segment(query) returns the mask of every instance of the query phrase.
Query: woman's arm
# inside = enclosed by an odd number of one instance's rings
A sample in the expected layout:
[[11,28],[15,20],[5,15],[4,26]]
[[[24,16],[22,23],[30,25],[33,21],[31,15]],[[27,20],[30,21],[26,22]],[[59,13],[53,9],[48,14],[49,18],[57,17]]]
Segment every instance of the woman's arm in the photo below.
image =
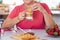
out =
[[2,28],[6,29],[10,29],[16,24],[24,19],[25,15],[24,13],[26,12],[20,12],[18,16],[13,18],[12,20],[9,16],[8,16],[2,25]]
[[19,22],[18,17],[17,17],[13,19],[12,19],[8,17],[7,17],[5,21],[3,22],[2,27],[2,28],[7,29],[11,29],[15,24]]
[[41,14],[43,14],[46,26],[46,32],[50,35],[56,36],[60,35],[59,32],[59,30],[58,26],[54,21],[52,17],[51,12],[47,5],[45,3],[43,8],[43,6],[39,4],[35,4],[33,8],[35,9],[33,10],[39,10],[39,11],[43,13]]
[[42,7],[41,6],[42,9],[40,11],[43,13],[45,22],[46,24],[46,32],[50,35],[55,36],[59,36],[60,35],[59,32],[60,32],[58,26],[54,21],[52,17],[51,12],[47,5],[45,3],[45,8],[48,8],[46,9],[45,9]]
[[53,28],[56,24],[53,19],[51,14],[47,14],[49,13],[43,11],[44,19],[46,24],[46,28],[50,28],[48,27]]
[[53,19],[51,15],[51,14],[50,10],[46,4],[37,4],[39,3],[35,4],[33,8],[35,9],[33,10],[38,10],[43,13],[44,19],[46,24],[46,28],[51,27],[52,27],[56,24]]

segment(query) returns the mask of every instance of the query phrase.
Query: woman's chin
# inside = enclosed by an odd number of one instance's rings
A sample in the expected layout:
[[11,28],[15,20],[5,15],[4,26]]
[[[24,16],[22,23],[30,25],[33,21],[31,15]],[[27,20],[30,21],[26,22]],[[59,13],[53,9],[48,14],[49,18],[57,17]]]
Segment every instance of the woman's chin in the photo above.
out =
[[25,4],[31,4],[33,2],[31,1],[24,1]]
[[27,2],[24,4],[30,4],[32,2]]

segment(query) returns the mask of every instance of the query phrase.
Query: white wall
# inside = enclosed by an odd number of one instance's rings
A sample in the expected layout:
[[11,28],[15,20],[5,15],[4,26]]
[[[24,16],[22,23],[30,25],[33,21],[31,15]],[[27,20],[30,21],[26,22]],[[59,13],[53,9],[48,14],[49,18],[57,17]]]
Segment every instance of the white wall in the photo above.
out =
[[23,3],[23,0],[3,0],[3,3],[8,4],[13,4],[15,1],[17,5],[19,5]]
[[43,0],[40,2],[43,2],[47,4],[49,4],[47,5],[51,8],[52,7],[56,8],[56,7],[60,2],[60,0]]
[[[18,5],[19,5],[23,4],[23,0],[3,0],[3,3],[6,4],[10,4],[9,7],[9,11],[11,12],[17,4]],[[16,5],[12,5],[12,4],[16,3]]]
[[[59,2],[60,4],[60,0],[41,0],[41,2],[43,2],[47,4],[50,8],[52,7],[56,8],[56,4],[57,6]],[[15,1],[17,5],[19,5],[23,3],[23,0],[3,0],[3,3],[12,4],[13,4]],[[40,0],[36,0],[38,1]]]

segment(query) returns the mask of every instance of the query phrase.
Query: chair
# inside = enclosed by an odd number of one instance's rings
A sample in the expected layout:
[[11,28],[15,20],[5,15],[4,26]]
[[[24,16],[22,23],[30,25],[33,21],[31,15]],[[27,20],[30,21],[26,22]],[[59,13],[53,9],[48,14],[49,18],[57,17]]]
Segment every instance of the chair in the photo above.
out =
[[2,26],[4,19],[0,19],[0,28]]

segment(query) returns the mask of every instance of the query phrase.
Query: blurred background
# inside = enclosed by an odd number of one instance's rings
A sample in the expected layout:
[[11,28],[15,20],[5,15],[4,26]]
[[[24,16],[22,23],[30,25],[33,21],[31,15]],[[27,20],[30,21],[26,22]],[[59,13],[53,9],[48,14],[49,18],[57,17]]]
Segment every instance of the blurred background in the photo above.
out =
[[[3,22],[10,13],[14,8],[15,6],[23,4],[23,0],[0,0],[0,28]],[[60,28],[60,0],[35,0],[42,3],[46,3],[49,7],[52,13],[53,18],[54,20],[58,25]]]

